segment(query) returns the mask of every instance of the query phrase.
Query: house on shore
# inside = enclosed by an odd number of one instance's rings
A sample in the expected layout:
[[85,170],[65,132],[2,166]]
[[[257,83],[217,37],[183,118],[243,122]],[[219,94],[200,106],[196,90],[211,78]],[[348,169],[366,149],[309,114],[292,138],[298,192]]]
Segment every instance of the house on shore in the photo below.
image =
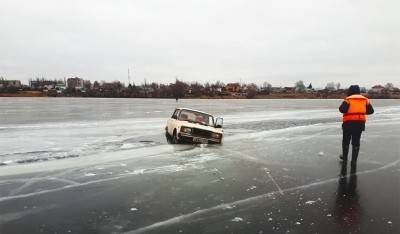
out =
[[21,88],[22,86],[21,81],[17,80],[7,80],[3,78],[0,78],[0,88]]
[[29,81],[29,85],[32,90],[36,90],[40,91],[54,89],[57,84],[57,81],[55,80],[47,80],[43,78],[41,79],[37,78],[39,79],[33,80],[32,79]]
[[381,85],[376,85],[372,87],[371,88],[369,91],[369,93],[375,94],[379,94],[383,93],[383,92],[385,89],[385,87]]
[[241,85],[238,83],[228,83],[224,88],[226,92],[235,93],[240,93],[241,91]]
[[67,87],[72,89],[79,90],[83,90],[84,88],[84,80],[82,78],[76,77],[72,77],[74,78],[68,78],[67,81]]

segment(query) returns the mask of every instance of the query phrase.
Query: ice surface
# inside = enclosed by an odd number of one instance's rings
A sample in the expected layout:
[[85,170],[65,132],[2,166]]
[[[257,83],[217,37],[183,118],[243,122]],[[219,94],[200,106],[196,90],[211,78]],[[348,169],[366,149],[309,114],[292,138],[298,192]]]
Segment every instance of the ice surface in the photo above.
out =
[[[346,174],[342,175],[338,158],[341,148],[340,116],[337,110],[340,100],[181,100],[178,104],[173,100],[95,99],[16,99],[0,98],[0,207],[1,213],[0,227],[17,233],[18,227],[36,227],[35,216],[43,217],[59,232],[90,232],[92,227],[99,232],[110,233],[116,232],[145,233],[152,231],[159,233],[174,233],[180,230],[185,233],[193,233],[203,227],[209,228],[205,232],[223,233],[228,232],[240,233],[248,229],[252,233],[288,230],[293,233],[322,233],[328,225],[332,231],[344,232],[340,223],[334,223],[340,211],[339,207],[346,207],[336,195],[341,194],[346,196],[354,181],[349,168]],[[377,230],[367,225],[372,219],[388,228],[384,233],[395,233],[398,223],[392,221],[399,218],[393,210],[397,189],[376,194],[375,188],[386,184],[372,180],[375,173],[383,176],[377,181],[387,181],[399,177],[400,107],[397,100],[372,100],[377,113],[368,118],[367,128],[362,137],[360,156],[356,175],[358,183],[356,200],[362,208],[356,210],[364,222],[358,221],[357,225],[372,233]],[[177,105],[203,110],[224,117],[225,135],[222,145],[169,145],[164,136],[165,123]],[[382,193],[390,205],[382,204],[376,197]],[[32,204],[39,207],[35,212],[24,211],[24,205],[31,208]],[[11,225],[16,220],[24,225]],[[247,225],[243,230],[234,226]],[[87,219],[88,225],[79,223]],[[69,197],[80,198],[70,201]],[[312,222],[305,217],[312,216]],[[68,208],[71,212],[61,212]]]

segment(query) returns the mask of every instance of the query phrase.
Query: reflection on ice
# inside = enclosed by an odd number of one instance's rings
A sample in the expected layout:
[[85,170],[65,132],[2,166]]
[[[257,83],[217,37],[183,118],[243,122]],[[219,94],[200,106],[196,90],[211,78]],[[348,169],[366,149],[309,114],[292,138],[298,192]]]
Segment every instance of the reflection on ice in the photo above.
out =
[[355,165],[351,165],[351,171],[349,176],[347,176],[347,165],[342,163],[339,179],[337,192],[335,206],[335,212],[334,214],[336,223],[343,227],[350,232],[357,230],[359,225],[361,212],[362,208],[359,201],[359,197],[357,189],[357,170]]

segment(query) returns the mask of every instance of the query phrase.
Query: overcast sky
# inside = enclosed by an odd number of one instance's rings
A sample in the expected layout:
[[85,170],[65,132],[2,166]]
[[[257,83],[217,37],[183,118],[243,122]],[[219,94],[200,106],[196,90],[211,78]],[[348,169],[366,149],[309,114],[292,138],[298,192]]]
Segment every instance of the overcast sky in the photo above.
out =
[[226,82],[240,81],[261,83],[268,80],[273,86],[290,85],[300,79],[315,86],[322,86],[331,81],[339,82],[344,86],[355,83],[368,87],[374,84],[391,82],[400,87],[400,0],[279,0],[273,1],[227,0],[47,0],[0,0],[0,76],[10,79],[19,79],[26,83],[32,77],[62,78],[76,76],[92,80],[120,80],[127,83],[127,69],[131,68],[131,75],[134,83],[142,83],[144,79],[165,83],[174,81],[175,77],[188,81],[212,82],[218,80]]

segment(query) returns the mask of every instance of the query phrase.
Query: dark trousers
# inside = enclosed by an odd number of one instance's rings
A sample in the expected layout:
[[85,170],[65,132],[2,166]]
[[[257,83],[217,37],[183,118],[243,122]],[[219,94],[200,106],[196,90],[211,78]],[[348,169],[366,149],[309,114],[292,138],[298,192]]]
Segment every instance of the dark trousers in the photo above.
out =
[[361,122],[347,122],[342,125],[343,133],[343,137],[342,142],[343,146],[347,146],[350,144],[350,140],[353,146],[360,146],[360,140],[362,132],[365,128],[365,123]]
[[351,140],[352,145],[355,146],[360,146],[360,140],[362,132],[363,131],[355,131],[343,130],[343,135],[342,144],[345,145],[349,145]]

